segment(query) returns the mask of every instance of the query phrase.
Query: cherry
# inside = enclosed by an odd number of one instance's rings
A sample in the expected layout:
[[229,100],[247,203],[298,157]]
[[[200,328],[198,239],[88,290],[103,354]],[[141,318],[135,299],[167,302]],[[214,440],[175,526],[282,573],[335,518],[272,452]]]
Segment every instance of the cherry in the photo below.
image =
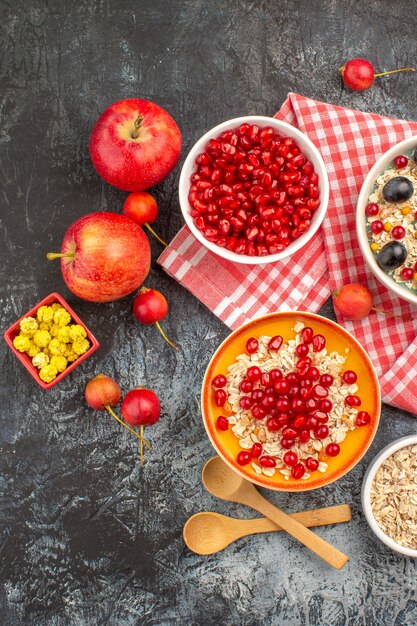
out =
[[142,433],[139,434],[120,419],[112,408],[119,403],[121,396],[121,389],[117,382],[104,374],[99,374],[87,383],[85,390],[85,398],[88,405],[96,411],[107,410],[116,421],[133,434],[140,439],[142,446],[142,440],[149,449],[151,445],[145,440]]
[[367,216],[372,217],[373,217],[379,214],[379,208],[378,204],[374,203],[368,203],[365,208],[365,212]]
[[305,344],[310,344],[312,341],[314,334],[313,329],[309,327],[304,327],[301,332],[301,336],[302,340]]
[[268,345],[269,350],[278,351],[280,348],[283,342],[283,338],[282,337],[278,335],[279,336],[274,336],[269,340]]
[[212,387],[215,388],[223,388],[227,384],[227,380],[225,376],[221,374],[215,376],[212,381]]
[[259,464],[262,466],[266,468],[272,468],[276,467],[276,462],[274,458],[273,457],[266,455],[262,455],[264,456],[259,457]]
[[221,407],[224,405],[227,399],[227,394],[225,390],[223,389],[216,389],[214,392],[214,401],[216,405],[216,406]]
[[357,380],[357,375],[354,371],[350,370],[346,370],[342,375],[342,379],[344,383],[349,385],[354,384]]
[[325,387],[329,388],[333,384],[334,380],[333,376],[329,374],[322,374],[320,378],[320,383]]
[[334,304],[339,313],[348,319],[353,320],[360,320],[366,317],[370,312],[373,306],[373,299],[370,290],[364,285],[352,283],[344,286],[339,290],[334,293]]
[[370,223],[369,227],[371,232],[376,235],[380,234],[384,229],[384,225],[382,221],[380,220],[375,220]]
[[414,272],[413,268],[409,267],[404,267],[401,271],[401,277],[405,280],[407,281],[412,280],[414,276]]
[[307,457],[307,458],[305,461],[306,466],[309,471],[315,471],[318,469],[319,465],[319,461],[313,457],[309,456],[311,457]]
[[402,225],[397,225],[392,229],[391,234],[394,239],[399,240],[403,239],[405,237],[406,233],[405,229]]
[[291,467],[295,466],[298,462],[298,454],[293,451],[289,451],[284,454],[283,459],[283,460],[285,464]]
[[415,71],[415,68],[402,68],[376,74],[372,63],[365,59],[359,58],[355,58],[346,62],[339,70],[344,84],[351,89],[360,91],[365,90],[371,87],[375,79],[373,78],[404,71]]
[[261,379],[262,372],[258,366],[252,366],[247,369],[246,375],[248,379],[252,382],[256,382]]
[[258,341],[257,339],[252,337],[253,338],[249,338],[246,343],[246,349],[249,354],[251,354],[255,353],[258,349]]
[[127,197],[123,206],[123,213],[129,217],[138,224],[147,228],[160,243],[167,247],[167,243],[154,231],[150,225],[152,223],[156,220],[158,212],[158,207],[156,201],[150,193],[143,191],[130,193]]
[[252,458],[257,458],[262,454],[263,448],[263,447],[261,443],[255,442],[257,443],[254,443],[250,451]]
[[144,325],[148,325],[155,324],[162,336],[172,348],[179,350],[167,337],[161,327],[159,321],[165,318],[168,312],[168,304],[163,294],[156,290],[142,287],[133,302],[133,312],[137,320]]
[[[151,390],[144,388],[134,388],[126,394],[122,402],[121,409],[122,414],[125,420],[132,425],[136,426],[140,426],[140,433],[143,438],[144,426],[153,425],[159,418],[161,413],[160,402],[156,394]],[[143,448],[143,442],[141,439],[140,446],[140,452],[141,464],[144,465]]]
[[294,479],[301,479],[305,472],[305,468],[303,464],[301,463],[297,463],[293,468],[292,466],[291,474]]
[[337,456],[340,452],[340,446],[336,443],[329,443],[326,447],[326,452],[329,456],[333,457]]
[[221,416],[218,417],[216,421],[217,428],[222,431],[227,431],[228,429],[229,423],[227,417],[221,415]]
[[366,425],[370,423],[370,416],[368,412],[366,411],[359,411],[356,417],[355,424],[358,427]]
[[345,404],[348,406],[353,407],[357,407],[361,405],[361,400],[359,396],[353,395],[347,395],[345,399]]
[[237,457],[237,463],[241,466],[242,466],[246,465],[251,462],[252,457],[250,452],[241,450],[238,454]]
[[407,157],[403,155],[399,155],[393,159],[394,165],[397,169],[401,169],[406,167],[408,164],[408,159]]

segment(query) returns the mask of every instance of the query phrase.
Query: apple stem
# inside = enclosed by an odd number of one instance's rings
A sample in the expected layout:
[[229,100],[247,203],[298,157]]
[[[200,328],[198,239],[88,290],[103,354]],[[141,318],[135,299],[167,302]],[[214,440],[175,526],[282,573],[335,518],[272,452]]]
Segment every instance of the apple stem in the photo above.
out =
[[128,430],[138,438],[140,439],[140,444],[142,447],[143,443],[149,448],[147,449],[151,449],[151,445],[149,443],[143,436],[142,426],[141,429],[141,433],[139,434],[122,421],[115,413],[109,405],[106,405],[105,407],[112,417],[117,420],[120,424]]
[[75,253],[48,253],[47,255],[47,259],[50,260],[54,260],[60,258],[75,258]]
[[166,247],[169,245],[160,237],[158,235],[152,228],[149,224],[150,223],[145,223],[144,225],[153,235],[158,241]]
[[170,346],[176,350],[179,350],[179,348],[174,344],[170,341],[164,332],[159,322],[157,321],[156,320],[155,324],[163,337]]
[[139,134],[139,130],[144,119],[142,115],[139,115],[136,119],[134,123],[134,130],[132,134],[132,138],[134,139],[138,138]]
[[144,427],[142,426],[140,426],[140,433],[141,437],[140,442],[140,457],[141,465],[143,468],[144,464],[143,443],[144,437],[143,439]]
[[380,73],[374,74],[374,77],[378,77],[395,73],[405,71],[416,71],[416,69],[411,67],[405,67],[407,68],[402,68],[384,72]]

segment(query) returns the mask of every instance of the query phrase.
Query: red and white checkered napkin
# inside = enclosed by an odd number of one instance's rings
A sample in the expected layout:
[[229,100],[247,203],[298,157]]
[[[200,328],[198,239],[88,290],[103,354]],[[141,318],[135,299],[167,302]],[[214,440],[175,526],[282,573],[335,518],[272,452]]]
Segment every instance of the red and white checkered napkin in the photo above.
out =
[[183,227],[158,261],[167,272],[187,288],[232,329],[251,319],[269,312],[293,310],[317,311],[335,288],[351,282],[367,284],[373,293],[375,306],[402,316],[405,320],[374,313],[362,321],[352,322],[340,317],[338,321],[352,333],[367,350],[380,378],[383,401],[417,414],[417,321],[406,320],[417,308],[394,296],[376,280],[366,266],[356,238],[355,219],[356,202],[364,178],[377,159],[389,148],[404,139],[417,134],[417,123],[398,120],[331,105],[290,93],[276,117],[293,125],[309,136],[323,156],[330,182],[330,198],[328,211],[321,228],[311,241],[289,259],[262,266],[253,266],[234,264],[211,253],[194,238],[187,227]]

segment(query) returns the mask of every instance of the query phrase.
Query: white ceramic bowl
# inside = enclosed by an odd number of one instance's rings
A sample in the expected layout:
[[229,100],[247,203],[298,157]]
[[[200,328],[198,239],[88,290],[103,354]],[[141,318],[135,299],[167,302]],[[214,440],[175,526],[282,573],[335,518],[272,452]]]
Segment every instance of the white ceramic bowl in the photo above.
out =
[[[327,209],[329,196],[329,184],[327,174],[323,160],[319,151],[305,134],[288,124],[271,117],[259,116],[247,116],[229,120],[218,125],[201,137],[190,151],[182,168],[179,184],[179,197],[181,209],[185,220],[193,235],[207,248],[218,255],[228,260],[245,264],[264,264],[274,262],[289,256],[307,243],[317,231],[322,222]],[[236,128],[244,123],[255,124],[261,127],[271,127],[283,136],[290,137],[296,141],[301,151],[312,163],[319,178],[320,204],[313,217],[309,230],[293,242],[283,252],[264,256],[250,256],[237,254],[207,240],[195,225],[190,213],[191,208],[188,199],[190,184],[190,178],[196,168],[196,157],[204,151],[209,140],[218,137],[224,130]]]
[[405,547],[400,545],[387,535],[383,531],[377,523],[373,514],[370,502],[370,493],[372,484],[377,471],[385,460],[399,449],[416,444],[417,444],[417,435],[409,435],[396,440],[384,448],[372,461],[365,474],[362,486],[361,498],[363,510],[368,523],[371,529],[374,533],[382,542],[393,550],[411,557],[417,558],[417,550]]
[[366,220],[365,209],[376,179],[392,162],[395,157],[411,150],[417,148],[417,136],[415,136],[400,142],[391,148],[378,159],[366,177],[361,188],[358,200],[356,214],[356,227],[359,244],[363,255],[370,269],[379,281],[399,297],[404,299],[414,304],[417,304],[417,295],[397,283],[386,273],[378,266],[375,257],[370,248],[366,225]]

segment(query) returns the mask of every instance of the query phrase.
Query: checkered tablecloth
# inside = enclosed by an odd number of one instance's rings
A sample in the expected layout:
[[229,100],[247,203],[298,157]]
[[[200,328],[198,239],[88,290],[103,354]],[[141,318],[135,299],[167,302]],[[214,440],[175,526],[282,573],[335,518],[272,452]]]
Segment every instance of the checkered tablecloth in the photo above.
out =
[[338,321],[359,340],[369,353],[380,379],[383,401],[417,414],[417,319],[412,321],[411,316],[417,317],[417,308],[394,296],[376,280],[365,264],[356,238],[355,219],[356,202],[364,178],[377,159],[392,146],[404,139],[417,134],[417,123],[394,119],[331,105],[291,93],[275,117],[294,125],[307,135],[321,152],[327,169],[330,186],[329,208],[322,227],[310,242],[288,259],[272,264],[252,266],[231,263],[210,252],[196,240],[187,227],[183,227],[158,260],[166,271],[189,290],[232,329],[251,319],[269,312],[293,310],[317,311],[335,288],[351,282],[367,284],[373,293],[375,307],[403,316],[403,320],[379,313],[373,313],[364,320],[351,322],[338,315]]

